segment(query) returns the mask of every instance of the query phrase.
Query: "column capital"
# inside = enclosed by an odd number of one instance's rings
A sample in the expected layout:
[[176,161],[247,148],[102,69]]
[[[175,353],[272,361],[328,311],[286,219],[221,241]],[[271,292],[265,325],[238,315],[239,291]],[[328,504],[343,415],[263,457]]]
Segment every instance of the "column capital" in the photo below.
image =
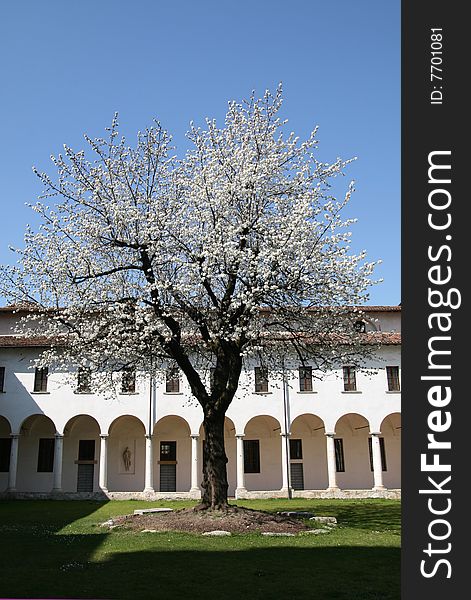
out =
[[292,435],[291,432],[285,433],[287,432],[280,432],[280,436],[285,437],[290,437]]
[[63,439],[64,437],[64,435],[60,433],[56,432],[54,435],[55,439]]
[[152,440],[153,439],[153,435],[151,434],[145,434],[145,438],[148,440]]
[[190,438],[193,439],[194,439],[198,440],[200,436],[199,434],[190,434]]
[[331,437],[332,438],[336,435],[335,432],[325,432],[325,436],[327,437]]
[[374,431],[370,431],[370,435],[373,436],[380,436],[381,434],[381,432]]
[[10,433],[10,437],[13,439],[17,439],[19,438],[21,434],[19,433]]
[[243,439],[245,436],[245,434],[235,434],[236,439]]
[[100,434],[100,438],[103,440],[104,440],[108,439],[109,435],[110,434]]

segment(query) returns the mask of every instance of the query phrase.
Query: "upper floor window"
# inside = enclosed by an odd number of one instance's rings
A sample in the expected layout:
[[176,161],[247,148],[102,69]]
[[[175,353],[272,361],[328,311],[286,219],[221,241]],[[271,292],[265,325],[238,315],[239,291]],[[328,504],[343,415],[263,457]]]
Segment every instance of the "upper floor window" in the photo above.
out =
[[366,323],[362,320],[357,320],[354,324],[354,329],[358,332],[362,333],[366,332]]
[[80,367],[77,373],[77,393],[91,393],[91,371],[89,367]]
[[351,366],[343,366],[344,391],[357,391],[356,382],[356,372],[355,367]]
[[4,366],[0,366],[0,392],[4,392],[5,374],[5,368]]
[[309,392],[313,390],[312,379],[312,367],[308,366],[309,367],[299,367],[299,390],[302,392]]
[[180,376],[178,367],[171,367],[167,369],[166,376],[166,393],[180,393]]
[[41,368],[36,368],[35,371],[34,385],[33,392],[47,392],[48,372],[48,367],[43,367]]
[[268,371],[267,367],[255,367],[255,392],[264,393],[268,393]]
[[387,366],[386,369],[388,387],[388,391],[400,391],[399,368],[398,366]]
[[136,374],[134,370],[129,368],[123,370],[122,374],[121,385],[121,393],[135,393],[136,389]]

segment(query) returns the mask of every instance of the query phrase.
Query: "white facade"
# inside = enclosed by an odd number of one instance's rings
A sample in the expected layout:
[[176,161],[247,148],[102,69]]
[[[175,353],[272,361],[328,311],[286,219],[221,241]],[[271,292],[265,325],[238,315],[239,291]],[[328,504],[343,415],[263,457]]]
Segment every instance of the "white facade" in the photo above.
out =
[[[9,308],[0,309],[0,398],[0,492],[12,496],[72,494],[117,497],[175,498],[200,496],[203,433],[201,408],[191,397],[182,377],[179,393],[167,393],[164,381],[158,383],[152,394],[149,382],[138,378],[136,393],[121,394],[114,400],[90,393],[80,393],[64,382],[61,373],[49,373],[46,391],[34,392],[35,369],[31,365],[42,349],[36,345],[27,346],[13,337],[11,328],[16,317]],[[377,369],[373,376],[356,371],[356,390],[345,391],[342,367],[317,379],[313,370],[313,391],[299,391],[298,364],[287,364],[291,374],[286,388],[270,376],[267,393],[254,392],[254,363],[247,366],[238,392],[227,413],[225,428],[229,495],[239,497],[274,497],[287,495],[313,497],[336,496],[398,496],[400,488],[401,395],[397,385],[388,381],[386,367],[393,367],[393,374],[400,374],[400,307],[367,307],[372,319],[366,331],[382,331],[383,344],[375,359],[364,366]]]

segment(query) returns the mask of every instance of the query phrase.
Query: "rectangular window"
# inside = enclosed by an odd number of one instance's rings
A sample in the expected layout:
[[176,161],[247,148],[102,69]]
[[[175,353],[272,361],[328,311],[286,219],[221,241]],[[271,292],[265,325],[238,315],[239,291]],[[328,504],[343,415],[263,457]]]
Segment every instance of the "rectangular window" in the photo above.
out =
[[291,439],[289,440],[290,446],[290,459],[294,459],[296,460],[301,459],[303,458],[302,451],[302,440],[300,439]]
[[53,472],[54,454],[54,445],[55,441],[54,438],[40,438],[39,441],[38,455],[37,472]]
[[33,392],[47,392],[48,371],[48,367],[44,367],[42,368],[36,368],[35,371],[34,385]]
[[243,440],[244,450],[244,473],[260,473],[260,453],[259,440]]
[[176,441],[162,441],[160,444],[160,462],[171,461],[176,461]]
[[[387,471],[386,457],[385,448],[384,438],[380,437],[379,439],[380,445],[381,461],[382,471]],[[370,470],[373,471],[373,460],[372,443],[372,439],[370,436],[368,439],[369,456],[370,464]]]
[[180,380],[179,371],[178,367],[171,367],[167,369],[166,376],[166,393],[180,393]]
[[91,372],[90,368],[86,367],[80,367],[77,373],[77,393],[91,393]]
[[268,392],[268,369],[265,367],[255,367],[255,392],[266,393]]
[[399,370],[399,366],[387,366],[386,368],[388,388],[388,391],[400,391]]
[[312,379],[312,367],[299,367],[299,388],[301,392],[309,392],[313,390]]
[[122,371],[121,393],[135,393],[136,389],[136,372],[132,369],[126,369]]
[[0,472],[8,472],[9,470],[10,459],[11,445],[11,438],[0,438]]
[[4,366],[0,366],[0,393],[3,392],[4,392],[5,376],[5,368]]
[[343,438],[335,438],[334,441],[335,452],[336,470],[338,472],[345,472],[345,462],[344,457]]
[[344,391],[357,391],[356,382],[356,374],[355,367],[351,366],[343,366]]
[[95,457],[95,440],[79,440],[78,457],[78,461],[93,461]]

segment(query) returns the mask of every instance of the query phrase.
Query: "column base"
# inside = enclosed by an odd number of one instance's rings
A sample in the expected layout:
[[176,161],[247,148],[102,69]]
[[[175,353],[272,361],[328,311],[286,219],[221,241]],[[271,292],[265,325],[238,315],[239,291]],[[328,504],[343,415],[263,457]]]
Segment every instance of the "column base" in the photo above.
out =
[[144,487],[143,493],[155,493],[155,489],[152,487],[146,487],[145,489]]
[[239,487],[235,489],[235,497],[236,499],[241,498],[243,498],[246,493],[247,493],[247,489],[244,487]]
[[104,493],[108,493],[108,491],[109,491],[107,487],[103,486],[99,486],[99,491],[103,492]]
[[56,494],[57,493],[62,493],[63,491],[63,489],[61,488],[52,488],[52,493]]
[[372,489],[372,491],[385,491],[387,489],[386,486],[382,485],[380,486],[374,486]]
[[201,489],[198,487],[191,487],[189,491],[191,493],[201,493]]
[[337,486],[330,486],[325,490],[328,492],[339,492],[341,491],[339,487]]

